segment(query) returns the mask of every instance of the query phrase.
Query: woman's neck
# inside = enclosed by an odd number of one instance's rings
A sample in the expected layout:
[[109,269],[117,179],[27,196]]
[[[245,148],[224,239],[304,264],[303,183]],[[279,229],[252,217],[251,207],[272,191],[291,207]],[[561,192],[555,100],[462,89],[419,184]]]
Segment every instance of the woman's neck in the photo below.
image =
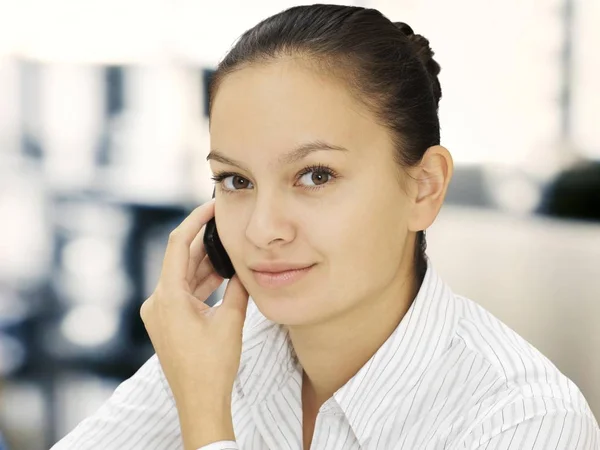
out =
[[359,302],[356,306],[331,320],[317,324],[289,327],[290,338],[300,364],[304,371],[303,381],[307,383],[304,387],[317,405],[321,405],[353,377],[366,362],[371,358],[394,331],[410,307],[418,289],[413,272],[405,271],[381,291]]

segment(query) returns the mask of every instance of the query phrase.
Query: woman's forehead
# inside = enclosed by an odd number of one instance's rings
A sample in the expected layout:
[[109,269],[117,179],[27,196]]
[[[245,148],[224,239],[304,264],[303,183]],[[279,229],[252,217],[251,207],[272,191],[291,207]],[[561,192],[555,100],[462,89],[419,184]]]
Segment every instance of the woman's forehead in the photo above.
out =
[[239,149],[256,149],[277,148],[281,153],[309,142],[322,141],[342,147],[360,147],[361,141],[373,140],[373,135],[383,131],[362,105],[355,101],[341,82],[333,78],[321,75],[317,76],[309,69],[292,61],[283,61],[264,65],[251,66],[227,75],[220,85],[214,100],[211,118],[211,147],[225,153]]
[[260,65],[253,65],[226,75],[219,86],[213,102],[211,117],[211,124],[218,121],[231,121],[241,118],[247,118],[259,115],[273,119],[290,116],[311,118],[315,116],[328,119],[349,116],[355,111],[353,100],[342,83],[332,77],[318,74],[314,69],[310,69],[293,61],[284,60]]

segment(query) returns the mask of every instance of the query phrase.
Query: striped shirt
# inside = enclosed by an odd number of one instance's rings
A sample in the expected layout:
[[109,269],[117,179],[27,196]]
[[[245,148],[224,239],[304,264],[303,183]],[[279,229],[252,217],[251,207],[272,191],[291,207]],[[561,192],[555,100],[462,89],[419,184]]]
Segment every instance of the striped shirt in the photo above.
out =
[[[399,450],[600,450],[600,429],[586,401],[575,384],[566,377],[546,358],[517,334],[477,304],[452,292],[429,264],[423,284],[408,312],[391,335],[364,366],[321,407],[317,415],[311,449],[318,450],[390,449]],[[240,368],[232,393],[232,415],[236,442],[219,442],[205,446],[201,450],[302,450],[302,418],[301,395],[302,372],[285,328],[266,319],[250,299],[243,335],[243,346]],[[157,357],[153,356],[135,375],[121,384],[103,406],[54,446],[51,450],[158,450],[183,448],[175,403]]]

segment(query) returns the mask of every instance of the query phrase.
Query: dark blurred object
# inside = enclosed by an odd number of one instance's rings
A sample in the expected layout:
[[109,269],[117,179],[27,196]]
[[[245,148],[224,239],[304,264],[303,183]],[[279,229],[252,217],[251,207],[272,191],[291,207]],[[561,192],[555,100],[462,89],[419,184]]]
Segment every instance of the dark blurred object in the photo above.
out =
[[593,162],[581,163],[562,172],[549,184],[544,193],[538,212],[545,215],[562,218],[595,221],[600,221],[600,162]]
[[203,105],[203,109],[204,117],[207,118],[209,117],[209,107],[210,109],[209,100],[209,92],[210,84],[214,75],[216,71],[215,69],[206,68],[202,70],[202,79]]
[[104,79],[106,86],[106,95],[105,112],[108,117],[121,113],[123,111],[125,104],[125,91],[124,81],[125,75],[125,66],[112,66],[108,66],[104,68]]
[[19,104],[15,106],[20,115],[21,137],[21,151],[24,157],[29,159],[40,160],[44,155],[43,143],[41,140],[41,88],[42,66],[39,62],[26,59],[19,61]]
[[97,162],[98,166],[107,166],[110,164],[111,138],[112,125],[115,119],[119,117],[123,112],[125,108],[125,80],[127,67],[123,66],[110,65],[103,68],[104,98],[104,105],[103,120],[105,121],[99,142],[99,149],[97,155]]
[[0,377],[3,379],[18,373],[27,363],[28,353],[28,346],[30,339],[29,327],[31,326],[32,310],[32,302],[28,301],[30,298],[25,298],[24,292],[20,292],[0,285]]

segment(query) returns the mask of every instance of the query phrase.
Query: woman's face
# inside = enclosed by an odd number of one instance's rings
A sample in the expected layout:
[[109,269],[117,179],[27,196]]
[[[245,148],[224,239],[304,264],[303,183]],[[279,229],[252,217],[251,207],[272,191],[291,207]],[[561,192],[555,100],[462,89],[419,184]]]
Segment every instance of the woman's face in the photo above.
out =
[[228,75],[219,87],[213,106],[211,120],[211,171],[221,180],[216,189],[216,221],[220,236],[239,277],[261,311],[270,320],[286,325],[315,324],[341,314],[389,290],[412,263],[408,226],[411,201],[399,181],[399,172],[388,130],[377,124],[368,110],[350,96],[341,82],[313,71],[296,60],[288,59],[265,65],[250,66]]

